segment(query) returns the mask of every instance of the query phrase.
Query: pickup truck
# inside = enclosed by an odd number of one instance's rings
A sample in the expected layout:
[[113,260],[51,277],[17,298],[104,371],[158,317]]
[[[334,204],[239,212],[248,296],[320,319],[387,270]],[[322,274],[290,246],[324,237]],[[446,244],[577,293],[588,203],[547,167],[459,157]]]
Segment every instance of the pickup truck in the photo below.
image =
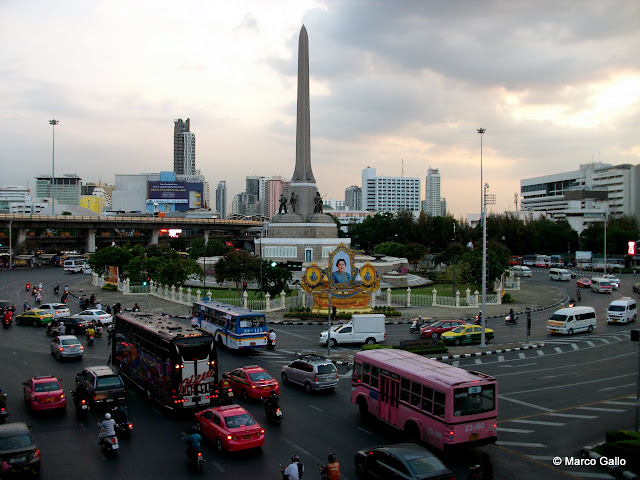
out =
[[95,366],[93,367],[87,367],[76,375],[76,395],[85,396],[92,405],[109,405],[125,398],[126,392],[122,378],[109,366]]

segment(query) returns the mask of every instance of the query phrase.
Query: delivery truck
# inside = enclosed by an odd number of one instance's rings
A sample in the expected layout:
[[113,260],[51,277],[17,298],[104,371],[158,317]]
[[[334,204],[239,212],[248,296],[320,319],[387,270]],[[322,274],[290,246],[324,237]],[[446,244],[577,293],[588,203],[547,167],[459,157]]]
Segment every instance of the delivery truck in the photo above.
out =
[[329,341],[333,347],[337,344],[349,344],[356,343],[373,344],[382,342],[386,339],[385,320],[385,315],[381,314],[354,314],[349,322],[342,325],[333,326],[331,329],[330,341],[328,331],[320,332],[319,343],[326,345]]

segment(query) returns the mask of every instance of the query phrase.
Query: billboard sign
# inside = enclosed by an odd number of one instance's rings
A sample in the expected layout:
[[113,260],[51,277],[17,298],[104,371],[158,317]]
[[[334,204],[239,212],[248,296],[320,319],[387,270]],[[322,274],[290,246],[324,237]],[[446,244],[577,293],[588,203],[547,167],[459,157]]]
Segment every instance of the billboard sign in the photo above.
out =
[[188,202],[187,182],[168,182],[148,181],[148,200],[158,200],[170,203],[184,203]]

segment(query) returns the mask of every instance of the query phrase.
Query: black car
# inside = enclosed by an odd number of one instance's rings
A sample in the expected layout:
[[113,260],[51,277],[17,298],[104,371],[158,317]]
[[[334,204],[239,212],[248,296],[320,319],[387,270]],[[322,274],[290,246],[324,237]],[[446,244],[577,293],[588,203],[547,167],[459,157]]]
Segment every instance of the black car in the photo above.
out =
[[419,445],[411,443],[374,447],[358,451],[355,456],[355,462],[358,473],[363,477],[384,480],[394,478],[412,479],[455,480],[455,474],[448,468],[432,453]]
[[48,336],[54,336],[58,334],[58,326],[61,321],[65,326],[65,335],[72,335],[83,334],[89,326],[90,322],[84,319],[77,317],[70,316],[68,317],[62,317],[54,319],[54,321],[48,324],[46,332]]
[[15,304],[12,303],[6,300],[0,300],[0,310],[4,309],[8,309],[7,308],[13,312],[17,311],[16,310]]
[[17,422],[0,425],[0,461],[10,463],[10,469],[6,474],[8,478],[24,478],[30,476],[35,479],[39,476],[41,463],[40,452],[38,448],[34,442],[29,429],[25,423]]

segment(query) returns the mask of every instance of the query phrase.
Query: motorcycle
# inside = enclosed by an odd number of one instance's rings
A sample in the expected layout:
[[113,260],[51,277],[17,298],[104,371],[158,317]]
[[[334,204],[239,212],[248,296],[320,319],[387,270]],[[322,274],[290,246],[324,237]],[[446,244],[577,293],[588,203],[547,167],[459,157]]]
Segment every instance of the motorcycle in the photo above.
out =
[[233,397],[234,395],[232,390],[231,387],[222,387],[221,385],[220,390],[219,399],[219,403],[222,405],[229,405],[233,404]]
[[59,292],[59,284],[55,284],[53,290],[54,290],[54,294],[56,294],[56,296]]
[[31,309],[30,303],[26,302],[23,304],[23,308],[24,312],[25,312]]
[[420,318],[414,320],[411,325],[410,328],[410,333],[419,332],[422,326],[426,325],[427,323],[424,319]]
[[98,338],[102,337],[102,328],[104,328],[100,325],[98,325],[95,327],[96,333],[96,337]]
[[267,347],[266,345],[267,350],[275,350],[276,342],[275,340],[268,339],[267,342]]
[[190,469],[197,473],[202,473],[205,461],[201,451],[199,450],[192,453],[187,460],[187,463]]
[[280,425],[283,417],[283,414],[281,410],[277,405],[277,397],[268,397],[263,400],[265,413],[269,422],[276,425]]
[[27,282],[26,285],[26,291],[29,291],[31,288],[30,282]]
[[482,315],[480,311],[475,317],[474,324],[477,325],[481,325],[482,323]]
[[580,301],[581,301],[581,293],[578,289],[577,294],[577,300]]
[[573,298],[569,301],[568,307],[570,308],[574,307],[576,302],[575,301]]
[[518,319],[517,315],[513,314],[513,319],[511,315],[507,314],[505,317],[505,325],[515,325],[518,323]]
[[92,335],[87,335],[87,342],[89,346],[92,346],[94,342],[94,336]]
[[7,394],[2,393],[4,394],[0,394],[0,399],[1,403],[0,408],[0,424],[4,424],[9,414],[6,408],[7,399]]
[[111,436],[100,439],[99,443],[102,449],[103,454],[108,457],[115,457],[118,453],[119,445],[117,436]]
[[110,412],[112,417],[116,423],[115,429],[117,436],[121,437],[130,438],[133,428],[133,423],[129,420],[127,411],[126,407],[118,405],[111,408]]
[[34,296],[35,296],[37,292],[37,286],[34,286],[31,291],[33,297]]
[[87,418],[89,407],[88,403],[87,398],[81,395],[76,393],[76,391],[71,391],[71,393],[74,398],[74,405],[76,409],[76,414],[80,420],[86,420]]
[[7,317],[3,317],[2,321],[3,325],[4,328],[7,329],[11,326],[12,320],[11,318]]

